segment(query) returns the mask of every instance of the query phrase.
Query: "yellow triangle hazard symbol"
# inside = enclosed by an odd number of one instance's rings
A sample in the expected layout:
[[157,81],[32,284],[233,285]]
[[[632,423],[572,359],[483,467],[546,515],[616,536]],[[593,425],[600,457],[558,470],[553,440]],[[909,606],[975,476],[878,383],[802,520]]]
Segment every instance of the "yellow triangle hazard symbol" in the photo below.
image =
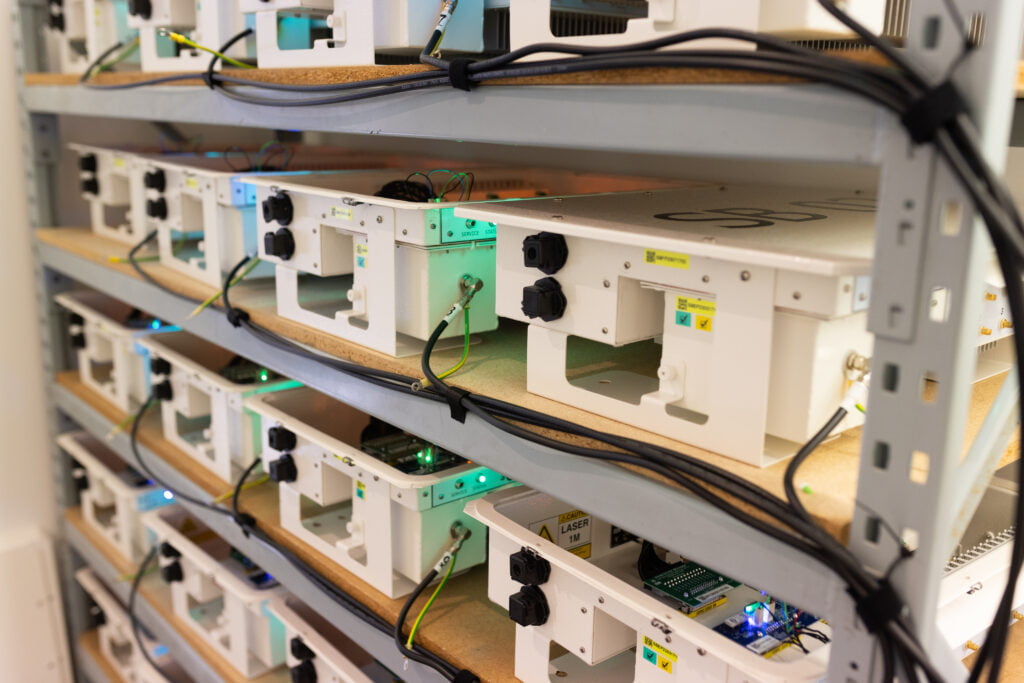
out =
[[539,536],[551,542],[554,542],[554,539],[546,524],[541,527],[538,533]]

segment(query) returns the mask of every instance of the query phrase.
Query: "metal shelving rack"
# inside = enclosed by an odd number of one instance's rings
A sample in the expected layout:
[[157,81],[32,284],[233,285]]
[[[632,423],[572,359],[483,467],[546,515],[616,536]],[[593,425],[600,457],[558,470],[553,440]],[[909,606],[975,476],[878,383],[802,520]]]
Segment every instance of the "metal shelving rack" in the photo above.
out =
[[[436,91],[335,107],[284,109],[256,108],[228,100],[203,87],[168,87],[102,93],[75,86],[23,86],[24,122],[34,228],[51,224],[56,133],[59,115],[84,115],[539,146],[687,156],[872,165],[881,168],[880,201],[869,326],[876,336],[869,415],[863,433],[859,488],[849,547],[870,566],[883,571],[898,552],[895,540],[865,533],[880,516],[918,549],[893,579],[912,611],[921,641],[943,672],[959,667],[934,625],[941,572],[989,476],[1005,444],[1004,437],[977,444],[960,462],[983,270],[992,248],[964,193],[930,148],[914,146],[893,116],[864,101],[815,85],[698,85],[692,86],[489,86],[472,92]],[[582,460],[507,437],[471,417],[464,425],[450,421],[443,406],[390,393],[341,374],[327,373],[232,328],[221,316],[204,315],[184,322],[186,329],[451,449],[657,542],[830,619],[835,632],[828,679],[859,683],[881,678],[879,658],[840,581],[824,568],[675,489],[604,464]],[[956,81],[969,102],[990,163],[998,169],[1009,137],[1024,6],[1012,0],[957,0],[964,17],[983,17],[985,39],[957,71]],[[42,311],[51,311],[51,295],[76,279],[171,321],[183,322],[189,306],[152,286],[45,244],[38,244],[38,293]],[[318,589],[224,519],[193,509],[196,516],[278,577],[286,587],[308,603],[326,605],[324,615],[384,663],[410,680],[436,680],[434,673],[403,662],[389,639],[321,597]],[[941,0],[915,0],[910,11],[906,53],[940,79],[961,45]],[[71,393],[57,386],[50,391],[54,432],[63,429],[68,418],[94,434],[105,435],[110,422]],[[19,70],[35,69],[34,26],[46,4],[22,0],[14,5],[13,20],[23,26]],[[995,433],[1007,435],[1016,420],[1017,389],[1008,381],[990,417]],[[49,314],[42,320],[51,371],[66,366],[60,332]],[[109,579],[94,548],[71,528],[64,531],[71,547]],[[201,493],[195,485],[150,453],[154,469],[182,491]],[[936,287],[948,292],[946,318],[934,321],[928,304]],[[939,379],[941,389],[935,402],[923,402],[919,386],[924,377]],[[61,507],[75,498],[55,452]],[[924,455],[928,473],[925,483],[913,482],[908,474]],[[183,663],[199,680],[210,678],[194,655]],[[121,434],[111,446],[131,462],[128,440]],[[142,619],[162,636],[158,617],[143,610]],[[959,223],[944,219],[959,205]],[[72,632],[80,631],[71,605]]]

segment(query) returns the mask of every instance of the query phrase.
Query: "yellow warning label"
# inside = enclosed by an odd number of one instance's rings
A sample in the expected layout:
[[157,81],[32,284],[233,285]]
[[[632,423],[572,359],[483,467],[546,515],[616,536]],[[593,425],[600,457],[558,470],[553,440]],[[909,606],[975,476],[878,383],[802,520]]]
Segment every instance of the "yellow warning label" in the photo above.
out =
[[658,658],[658,668],[668,673],[672,673],[673,663],[672,661],[660,656]]
[[713,325],[713,318],[705,316],[696,316],[695,319],[696,324],[695,327],[699,330],[708,332],[712,331]]
[[546,524],[542,526],[538,532],[538,535],[547,540],[554,543],[554,539],[547,525]]
[[702,614],[723,604],[727,601],[727,596],[723,596],[687,614],[688,618],[694,618]]
[[645,263],[654,265],[671,267],[681,269],[689,269],[690,265],[690,256],[686,254],[650,249],[645,249],[644,254],[644,259]]
[[644,635],[643,640],[643,644],[656,652],[664,658],[675,662],[678,660],[677,655],[673,652],[650,638]]
[[568,549],[571,553],[583,559],[589,559],[591,555],[592,544],[589,543],[573,548]]
[[588,516],[585,512],[579,510],[575,510],[570,512],[559,515],[559,524],[563,524],[583,517]]
[[688,312],[698,316],[713,317],[716,312],[716,305],[715,301],[688,297],[684,296],[676,296],[676,310],[682,312]]
[[330,216],[333,218],[337,218],[345,220],[352,220],[353,216],[352,208],[348,207],[331,207],[330,212]]
[[199,180],[195,177],[190,177],[185,178],[185,185],[192,189],[198,189],[199,185]]

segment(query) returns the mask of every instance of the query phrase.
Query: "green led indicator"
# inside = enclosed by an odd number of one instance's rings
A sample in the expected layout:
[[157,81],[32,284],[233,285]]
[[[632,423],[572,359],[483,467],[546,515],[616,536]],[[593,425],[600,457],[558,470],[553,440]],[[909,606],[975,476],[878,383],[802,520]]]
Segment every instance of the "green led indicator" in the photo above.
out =
[[477,481],[482,484],[486,482],[487,478],[485,474],[481,474],[477,476]]
[[266,368],[260,370],[259,375],[259,379],[262,383],[268,381],[270,374]]

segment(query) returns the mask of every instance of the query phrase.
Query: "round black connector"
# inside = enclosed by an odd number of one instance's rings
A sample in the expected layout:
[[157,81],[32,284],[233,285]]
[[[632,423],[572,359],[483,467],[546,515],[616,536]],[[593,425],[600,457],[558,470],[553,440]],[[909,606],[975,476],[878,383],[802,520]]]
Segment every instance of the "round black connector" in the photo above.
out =
[[172,368],[170,362],[165,359],[157,357],[150,358],[150,370],[151,374],[160,375],[170,375]]
[[97,195],[99,194],[99,183],[97,178],[93,177],[91,178],[86,178],[81,181],[81,191],[88,194]]
[[293,657],[301,661],[306,661],[314,659],[316,655],[305,643],[300,637],[293,637],[290,642],[290,650]]
[[547,275],[552,275],[562,268],[567,261],[569,251],[565,238],[560,234],[545,232],[525,237],[522,247],[524,266],[537,268]]
[[167,218],[168,212],[167,203],[165,198],[161,197],[156,199],[147,200],[146,205],[146,212],[149,217],[155,218],[163,220]]
[[318,679],[315,666],[312,661],[306,660],[301,662],[290,670],[291,679],[292,683],[317,683]]
[[275,256],[284,260],[288,260],[294,255],[295,249],[295,242],[293,234],[288,228],[283,227],[274,232],[268,232],[264,234],[264,250],[268,256]]
[[517,593],[510,596],[508,606],[509,616],[514,622],[523,626],[537,626],[545,624],[550,615],[550,609],[545,595],[541,589],[535,586],[529,585],[522,587]]
[[152,4],[151,0],[128,0],[128,11],[130,15],[138,16],[143,19],[149,19],[152,15]]
[[183,580],[183,571],[180,563],[176,561],[162,567],[160,571],[162,579],[168,583],[179,582]]
[[290,454],[284,454],[279,458],[269,463],[269,475],[271,480],[275,482],[294,482],[297,478],[297,468],[294,460]]
[[297,444],[297,438],[295,434],[286,428],[281,426],[273,426],[268,429],[268,444],[272,449],[283,452],[293,450]]
[[567,306],[567,300],[559,283],[554,278],[548,277],[537,281],[532,285],[523,288],[523,296],[521,304],[521,310],[528,318],[539,318],[546,322],[557,320],[563,316]]
[[542,585],[549,579],[551,571],[550,563],[542,557],[523,548],[509,557],[510,577],[518,583],[529,585]]
[[293,218],[293,205],[289,196],[283,192],[278,191],[275,195],[268,196],[262,203],[262,210],[264,221],[267,222],[277,221],[279,225],[286,226],[290,224]]
[[166,176],[163,170],[159,169],[148,171],[143,175],[144,186],[149,189],[152,189],[158,192],[163,192],[166,188]]
[[169,380],[165,380],[152,386],[152,393],[155,399],[163,401],[170,400],[173,398],[173,390]]
[[98,159],[95,153],[89,153],[83,154],[79,157],[79,169],[84,172],[91,173],[95,173],[98,169]]
[[181,554],[174,546],[167,542],[162,542],[159,547],[160,555],[168,559],[181,557]]
[[85,348],[87,344],[86,339],[84,333],[78,333],[70,336],[70,344],[72,348],[77,349],[81,349]]

